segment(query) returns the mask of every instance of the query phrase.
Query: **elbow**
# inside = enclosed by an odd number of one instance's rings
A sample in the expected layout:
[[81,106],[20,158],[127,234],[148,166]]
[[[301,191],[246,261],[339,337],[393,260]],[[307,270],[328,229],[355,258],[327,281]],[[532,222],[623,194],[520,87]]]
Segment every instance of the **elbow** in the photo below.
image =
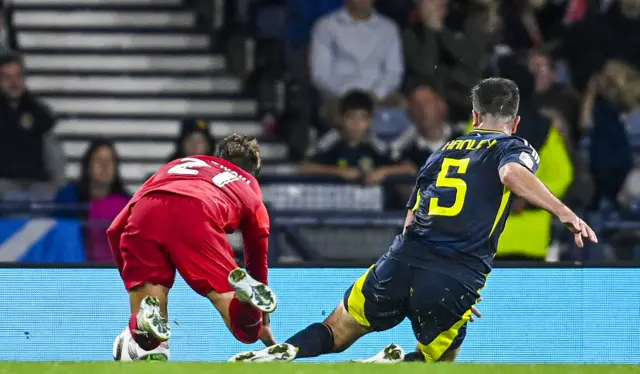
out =
[[509,163],[500,168],[499,172],[499,176],[501,181],[505,186],[510,187],[516,184],[518,177],[517,165],[513,163]]

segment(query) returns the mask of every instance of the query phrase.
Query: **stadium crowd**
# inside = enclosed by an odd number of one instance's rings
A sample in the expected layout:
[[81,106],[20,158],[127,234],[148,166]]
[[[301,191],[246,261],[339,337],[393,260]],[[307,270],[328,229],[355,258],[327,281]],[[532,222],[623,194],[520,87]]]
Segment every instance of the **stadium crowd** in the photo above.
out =
[[[299,164],[300,174],[336,178],[350,184],[385,185],[385,209],[395,211],[403,208],[413,184],[411,178],[433,151],[470,128],[470,89],[484,76],[503,76],[518,82],[522,98],[520,134],[539,151],[542,161],[538,175],[552,190],[578,212],[592,212],[596,218],[611,212],[633,212],[640,193],[640,181],[633,183],[634,154],[640,143],[640,91],[640,27],[640,0],[238,0],[226,2],[227,21],[215,36],[225,52],[230,70],[243,78],[245,94],[257,97],[266,133],[287,143],[290,160]],[[6,201],[52,201],[68,207],[74,204],[89,205],[87,210],[54,209],[53,216],[110,222],[127,202],[128,193],[120,177],[118,155],[110,140],[93,140],[83,157],[79,180],[73,182],[66,179],[64,153],[54,133],[55,115],[26,87],[24,66],[12,35],[10,8],[5,9],[0,20],[0,197]],[[541,260],[552,257],[549,248],[568,246],[561,230],[554,230],[551,215],[517,200],[500,243],[499,258]],[[215,143],[206,120],[185,118],[171,159],[196,154],[212,154]],[[86,230],[92,261],[111,261],[102,228]],[[610,235],[619,253],[604,258],[630,258],[634,248],[624,245],[636,231]],[[211,23],[211,1],[192,1],[200,10],[202,24]],[[246,40],[256,41],[255,64],[240,63],[246,59]]]

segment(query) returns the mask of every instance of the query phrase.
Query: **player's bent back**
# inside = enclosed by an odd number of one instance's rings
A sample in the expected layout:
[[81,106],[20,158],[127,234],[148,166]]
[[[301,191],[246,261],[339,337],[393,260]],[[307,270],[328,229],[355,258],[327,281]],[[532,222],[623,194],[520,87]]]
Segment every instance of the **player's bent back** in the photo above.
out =
[[[192,289],[213,302],[237,339],[249,343],[265,338],[269,342],[273,341],[267,326],[263,329],[262,312],[271,313],[277,305],[275,296],[266,284],[268,274],[267,259],[269,228],[269,220],[258,183],[254,176],[260,168],[259,150],[256,143],[238,135],[233,135],[220,142],[216,156],[193,156],[172,161],[164,166],[144,184],[114,221],[107,232],[114,258],[131,299],[132,318],[129,329],[136,339],[136,329],[150,334],[161,340],[168,340],[169,334],[159,335],[155,330],[140,328],[140,322],[146,322],[138,313],[139,305],[144,305],[149,295],[162,299],[153,302],[166,321],[166,297],[174,282],[176,269]],[[239,270],[234,258],[234,250],[228,242],[227,234],[238,230],[242,231],[246,271]],[[163,332],[169,328],[162,323]],[[268,335],[261,334],[268,329]]]
[[417,245],[416,253],[406,248],[401,254],[393,255],[407,260],[414,265],[449,274],[459,274],[461,278],[483,284],[485,275],[490,272],[499,236],[503,230],[508,215],[510,202],[510,191],[502,184],[498,171],[504,165],[511,162],[518,162],[535,174],[539,163],[538,153],[524,140],[500,131],[484,130],[476,130],[449,142],[427,160],[421,169],[411,198],[407,206],[414,213],[414,221],[406,228],[405,239],[419,242],[430,250]]

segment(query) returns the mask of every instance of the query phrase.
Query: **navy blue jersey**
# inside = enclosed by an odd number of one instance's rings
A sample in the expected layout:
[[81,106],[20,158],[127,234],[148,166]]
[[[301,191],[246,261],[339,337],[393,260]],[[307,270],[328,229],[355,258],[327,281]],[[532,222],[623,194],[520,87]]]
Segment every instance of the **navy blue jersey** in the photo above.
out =
[[535,173],[539,165],[539,155],[524,139],[497,131],[476,130],[448,142],[430,157],[421,169],[411,198],[407,206],[414,211],[415,220],[407,229],[406,238],[425,244],[424,253],[404,253],[415,262],[420,263],[421,258],[426,263],[433,264],[441,270],[448,266],[439,264],[440,260],[450,264],[454,272],[459,271],[467,273],[464,277],[483,282],[490,271],[500,235],[504,228],[510,208],[511,193],[501,182],[498,171],[503,165],[513,162],[519,163]]

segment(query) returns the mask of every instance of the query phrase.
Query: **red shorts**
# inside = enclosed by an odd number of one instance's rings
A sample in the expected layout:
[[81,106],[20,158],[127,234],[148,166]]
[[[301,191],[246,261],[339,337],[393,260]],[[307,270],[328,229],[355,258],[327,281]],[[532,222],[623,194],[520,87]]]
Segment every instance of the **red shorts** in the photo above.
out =
[[160,285],[171,288],[174,282],[176,269],[191,288],[202,296],[214,290],[220,293],[233,291],[228,282],[228,273],[238,267],[234,259],[233,249],[228,242],[227,235],[222,229],[211,223],[215,221],[206,211],[202,201],[195,198],[160,191],[147,194],[132,206],[125,217],[118,217],[123,220],[122,224],[114,223],[108,232],[109,239],[114,258],[127,290],[148,283]]

